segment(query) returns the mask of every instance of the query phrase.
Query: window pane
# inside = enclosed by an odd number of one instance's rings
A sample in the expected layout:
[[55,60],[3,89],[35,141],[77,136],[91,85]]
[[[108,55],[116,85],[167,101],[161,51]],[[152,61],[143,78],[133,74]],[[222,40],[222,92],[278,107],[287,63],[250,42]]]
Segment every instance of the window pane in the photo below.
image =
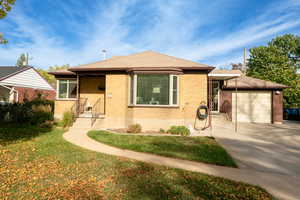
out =
[[76,93],[77,95],[77,82],[75,81],[69,81],[69,98],[75,98],[77,97]]
[[67,80],[59,80],[59,96],[58,94],[59,98],[67,98]]
[[137,75],[137,104],[141,104],[160,105],[169,105],[169,75]]
[[134,77],[132,74],[130,77],[130,104],[133,104],[133,100],[134,90]]
[[173,93],[172,95],[173,95],[172,99],[173,97],[173,103],[175,106],[178,102],[177,103],[178,89],[178,85],[177,76],[173,76],[173,91],[172,89]]

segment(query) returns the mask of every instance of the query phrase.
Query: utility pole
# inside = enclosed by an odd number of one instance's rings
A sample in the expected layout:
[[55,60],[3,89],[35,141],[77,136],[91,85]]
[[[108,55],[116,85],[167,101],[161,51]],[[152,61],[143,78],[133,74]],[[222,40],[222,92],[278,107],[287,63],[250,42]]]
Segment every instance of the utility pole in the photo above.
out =
[[29,55],[27,51],[26,56],[26,66],[28,66],[29,62]]
[[246,66],[246,48],[244,48],[243,62],[244,66]]

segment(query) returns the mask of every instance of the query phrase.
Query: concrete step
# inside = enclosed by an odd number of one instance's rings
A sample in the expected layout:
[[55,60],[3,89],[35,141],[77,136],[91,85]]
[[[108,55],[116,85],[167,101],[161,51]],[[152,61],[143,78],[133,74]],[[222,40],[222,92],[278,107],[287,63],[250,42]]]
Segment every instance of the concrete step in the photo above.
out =
[[[70,128],[74,128],[76,129],[81,128],[90,129],[92,126],[92,118],[88,117],[84,117],[82,118],[77,118],[75,122],[74,122],[72,127]],[[101,124],[101,120],[102,122],[104,118],[103,114],[102,116],[99,116],[99,119],[98,117],[93,125],[93,127],[97,125],[95,124]]]

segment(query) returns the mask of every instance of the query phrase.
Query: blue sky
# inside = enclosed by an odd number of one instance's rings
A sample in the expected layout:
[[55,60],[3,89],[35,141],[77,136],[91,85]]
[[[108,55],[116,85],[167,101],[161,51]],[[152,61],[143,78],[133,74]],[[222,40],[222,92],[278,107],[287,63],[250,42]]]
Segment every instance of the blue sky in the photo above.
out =
[[231,63],[242,62],[243,48],[249,48],[260,45],[264,45],[273,37],[287,33],[300,35],[300,0],[221,0],[215,1],[197,0],[75,0],[17,0],[16,5],[6,18],[0,20],[0,32],[4,33],[10,44],[0,46],[0,65],[14,65],[19,55],[24,52],[28,52],[32,58],[29,63],[39,68],[47,69],[49,66],[66,64],[75,65],[97,61],[102,59],[101,50],[106,48],[108,57],[119,55],[126,55],[147,50],[152,50],[218,67],[228,67]]

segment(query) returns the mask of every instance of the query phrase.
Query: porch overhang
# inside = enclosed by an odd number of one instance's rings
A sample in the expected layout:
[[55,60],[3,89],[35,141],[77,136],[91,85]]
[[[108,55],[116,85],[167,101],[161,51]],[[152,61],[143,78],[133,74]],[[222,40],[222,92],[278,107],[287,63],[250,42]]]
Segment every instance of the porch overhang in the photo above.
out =
[[239,77],[242,75],[237,73],[235,74],[208,74],[209,78],[211,78],[213,80],[227,80]]

